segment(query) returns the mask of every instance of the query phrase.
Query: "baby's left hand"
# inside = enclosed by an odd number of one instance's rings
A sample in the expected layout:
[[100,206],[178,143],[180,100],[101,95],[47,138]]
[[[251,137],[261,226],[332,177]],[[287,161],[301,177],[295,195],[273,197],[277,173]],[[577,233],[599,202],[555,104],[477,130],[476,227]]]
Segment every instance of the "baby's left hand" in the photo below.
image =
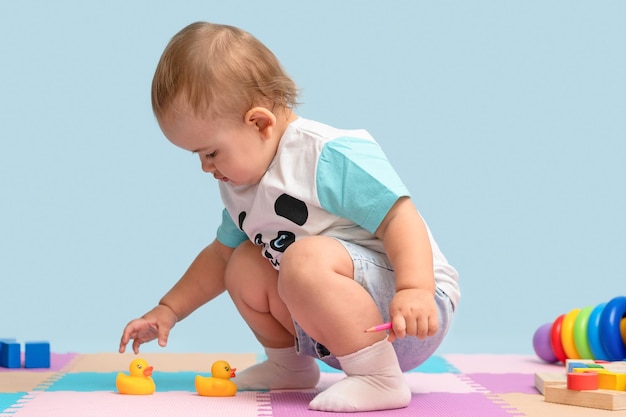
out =
[[390,314],[392,325],[388,339],[392,342],[398,338],[402,338],[406,336],[415,336],[421,339],[435,335],[438,329],[438,313],[434,297],[431,291],[420,289],[403,289],[396,293],[390,305]]

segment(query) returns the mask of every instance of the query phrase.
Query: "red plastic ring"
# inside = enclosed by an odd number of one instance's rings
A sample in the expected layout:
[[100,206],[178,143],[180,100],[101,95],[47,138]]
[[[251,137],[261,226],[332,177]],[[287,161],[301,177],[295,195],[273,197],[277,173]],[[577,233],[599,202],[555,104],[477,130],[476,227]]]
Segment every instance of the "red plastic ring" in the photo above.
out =
[[566,314],[561,314],[554,322],[551,329],[550,340],[553,351],[555,356],[560,362],[565,363],[567,358],[562,344],[561,337],[561,333],[562,325],[565,315]]

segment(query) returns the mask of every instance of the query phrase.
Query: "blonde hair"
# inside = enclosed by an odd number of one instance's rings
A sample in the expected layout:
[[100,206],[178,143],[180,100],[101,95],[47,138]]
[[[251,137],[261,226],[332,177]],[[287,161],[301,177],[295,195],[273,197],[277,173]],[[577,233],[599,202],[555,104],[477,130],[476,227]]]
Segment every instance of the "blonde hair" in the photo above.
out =
[[251,108],[257,105],[263,105],[274,111],[274,107],[289,108],[296,107],[298,91],[295,84],[285,72],[275,55],[264,45],[249,33],[235,27],[204,22],[196,22],[185,27],[173,37],[165,49],[157,66],[152,84],[152,106],[156,117],[160,120],[169,110],[176,110],[175,105],[186,105],[199,117],[241,117]]

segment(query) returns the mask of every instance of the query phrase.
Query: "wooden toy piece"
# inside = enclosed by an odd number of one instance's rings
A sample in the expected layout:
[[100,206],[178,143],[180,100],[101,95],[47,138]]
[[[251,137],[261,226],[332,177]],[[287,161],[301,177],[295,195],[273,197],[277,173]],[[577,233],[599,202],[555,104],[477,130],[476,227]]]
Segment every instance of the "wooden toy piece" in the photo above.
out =
[[581,368],[586,366],[588,368],[603,368],[609,371],[619,373],[626,373],[626,360],[616,361],[612,362],[606,361],[598,361],[583,359],[567,359],[565,363],[566,367],[568,373],[573,371],[576,368]]
[[605,370],[605,371],[598,374],[599,376],[598,383],[599,381],[599,388],[604,389],[622,391],[626,391],[626,374],[620,373],[610,372]]
[[4,341],[0,343],[0,366],[7,368],[21,368],[21,347],[19,343],[12,341]]
[[604,363],[602,365],[606,370],[617,373],[626,373],[626,360],[621,360],[623,361],[620,361]]
[[43,341],[39,341],[35,342],[25,342],[25,368],[50,368],[50,346],[49,342]]
[[153,394],[156,389],[155,383],[151,377],[153,369],[153,367],[148,365],[147,361],[139,358],[132,361],[129,367],[130,376],[120,372],[116,378],[116,386],[120,394],[135,395],[148,395]]
[[539,373],[535,373],[535,387],[543,396],[545,392],[545,387],[549,386],[558,385],[565,385],[567,381],[565,374],[561,372],[555,373],[537,372]]
[[16,339],[12,338],[0,338],[0,356],[2,353],[2,342],[6,343],[15,342],[16,342]]
[[205,377],[197,375],[195,379],[195,385],[197,393],[202,396],[217,397],[221,397],[234,396],[237,391],[237,385],[229,379],[236,376],[235,374],[236,368],[231,368],[228,362],[220,360],[213,363],[211,370],[211,377]]
[[567,389],[580,391],[583,390],[597,390],[599,387],[599,374],[594,372],[573,372],[567,374]]
[[574,368],[583,368],[591,366],[595,364],[596,363],[592,360],[586,359],[567,359],[565,363],[566,371],[568,373],[572,373]]
[[582,391],[568,390],[566,385],[549,385],[545,386],[544,393],[546,402],[562,404],[585,407],[608,410],[622,410],[626,409],[626,392],[601,389],[595,390],[584,390]]

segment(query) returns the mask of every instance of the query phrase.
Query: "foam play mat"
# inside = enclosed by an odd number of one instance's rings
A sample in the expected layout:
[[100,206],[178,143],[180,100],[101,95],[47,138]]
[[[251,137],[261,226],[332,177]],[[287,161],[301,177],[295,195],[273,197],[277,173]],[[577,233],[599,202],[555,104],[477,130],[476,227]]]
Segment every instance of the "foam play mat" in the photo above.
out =
[[154,416],[180,417],[211,416],[247,417],[387,416],[504,417],[527,416],[540,417],[611,416],[615,417],[626,416],[626,411],[610,411],[548,403],[535,387],[535,372],[562,372],[564,367],[545,363],[533,356],[513,355],[473,355],[455,354],[434,356],[417,369],[406,374],[413,394],[412,401],[407,408],[377,412],[357,413],[327,413],[308,410],[307,404],[317,393],[344,377],[344,374],[321,364],[322,374],[320,382],[315,389],[296,391],[240,391],[233,397],[202,397],[195,392],[194,381],[196,375],[210,376],[211,363],[220,359],[226,360],[240,371],[262,359],[253,354],[210,354],[148,353],[139,355],[155,368],[152,376],[156,384],[156,392],[151,395],[121,395],[116,391],[115,380],[118,372],[126,372],[135,355],[110,353],[94,354],[52,353],[50,369],[0,368],[0,417],[99,417]]

